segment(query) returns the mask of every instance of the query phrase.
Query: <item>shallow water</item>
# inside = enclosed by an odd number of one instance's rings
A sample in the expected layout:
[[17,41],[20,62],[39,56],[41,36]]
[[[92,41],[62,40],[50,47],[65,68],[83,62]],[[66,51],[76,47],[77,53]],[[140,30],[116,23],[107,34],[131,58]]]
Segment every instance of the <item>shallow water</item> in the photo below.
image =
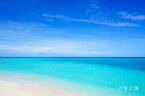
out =
[[66,90],[79,91],[77,90],[89,91],[86,93],[82,93],[86,95],[81,95],[84,96],[145,96],[145,58],[79,58],[66,58],[62,57],[64,58],[0,58],[0,74],[3,75],[7,74],[13,76],[17,76],[41,82],[49,83],[54,84]]

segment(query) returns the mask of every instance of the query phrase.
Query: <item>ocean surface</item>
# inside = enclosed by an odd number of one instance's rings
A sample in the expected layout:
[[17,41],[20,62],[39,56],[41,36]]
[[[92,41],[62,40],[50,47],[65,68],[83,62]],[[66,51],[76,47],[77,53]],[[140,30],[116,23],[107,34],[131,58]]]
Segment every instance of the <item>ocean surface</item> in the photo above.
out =
[[115,58],[108,57],[110,58],[105,57],[95,58],[71,57],[68,58],[64,57],[53,57],[43,58],[38,57],[36,58],[0,58],[0,75],[0,79],[4,79],[1,76],[3,75],[8,76],[6,75],[12,76],[19,77],[23,79],[31,80],[55,85],[62,89],[78,93],[78,96],[145,96],[145,58],[123,58]]

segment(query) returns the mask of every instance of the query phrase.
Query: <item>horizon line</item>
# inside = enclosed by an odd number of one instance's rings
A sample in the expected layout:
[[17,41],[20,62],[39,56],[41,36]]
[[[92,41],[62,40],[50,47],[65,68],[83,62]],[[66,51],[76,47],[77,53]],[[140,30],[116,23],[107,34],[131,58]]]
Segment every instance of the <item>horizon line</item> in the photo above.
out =
[[132,56],[134,57],[129,56],[127,57],[123,56],[125,57],[117,56],[119,57],[0,57],[1,58],[145,58],[145,57],[138,57]]

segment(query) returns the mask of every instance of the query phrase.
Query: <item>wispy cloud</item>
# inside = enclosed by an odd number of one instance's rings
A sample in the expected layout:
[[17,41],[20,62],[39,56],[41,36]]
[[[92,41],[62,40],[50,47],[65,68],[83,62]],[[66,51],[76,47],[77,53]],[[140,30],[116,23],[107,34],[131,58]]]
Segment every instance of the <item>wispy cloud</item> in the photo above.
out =
[[44,47],[39,46],[35,46],[31,45],[33,46],[23,45],[0,45],[0,50],[10,50],[20,52],[31,52],[29,53],[38,52],[46,52],[50,50],[51,50],[53,49],[49,47],[45,47],[43,46]]
[[3,41],[7,42],[5,41],[10,42],[14,42],[12,43],[16,42],[25,41],[29,41],[29,39],[39,39],[41,37],[46,38],[50,38],[51,35],[51,38],[56,37],[62,34],[65,34],[66,32],[66,30],[65,29],[61,29],[53,28],[47,25],[39,23],[30,23],[18,22],[10,21],[6,21],[4,22],[0,22],[0,39],[1,39],[0,43],[5,42]]
[[136,24],[127,22],[115,22],[101,21],[92,20],[78,19],[74,19],[74,21],[86,22],[87,23],[99,24],[111,26],[115,26],[122,27],[129,26],[127,27],[135,26],[133,27],[138,26],[140,25]]
[[43,15],[46,19],[50,18],[63,20],[67,21],[80,22],[88,23],[97,24],[105,25],[112,26],[125,27],[125,26],[128,27],[135,27],[140,25],[128,22],[117,22],[105,21],[101,21],[93,19],[80,19],[72,18],[67,16],[61,15],[55,15],[43,14],[42,17]]
[[[59,31],[60,30],[56,29],[50,28],[45,25],[28,23],[12,22],[12,21],[10,22],[6,22],[0,23],[0,36],[1,34],[0,40],[1,38],[0,45],[0,55],[3,54],[12,54],[14,57],[17,53],[20,56],[26,56],[24,55],[30,56],[34,55],[35,56],[75,56],[93,56],[100,55],[109,54],[111,53],[100,49],[101,46],[108,46],[108,41],[100,40],[76,40],[69,38],[61,38],[50,35],[49,37],[49,34],[52,33]],[[46,36],[44,35],[47,34]],[[35,31],[34,29],[35,27]]]
[[[132,53],[132,51],[128,50],[128,48],[131,49],[132,47],[132,50],[141,54],[144,47],[144,40],[140,39],[122,40],[117,41],[107,40],[100,40],[95,38],[89,39],[79,39],[63,38],[57,37],[57,38],[52,36],[46,35],[46,38],[44,35],[50,32],[56,32],[54,31],[49,31],[49,27],[46,26],[46,25],[27,23],[28,24],[17,22],[2,22],[4,23],[0,24],[0,36],[1,34],[0,40],[1,38],[0,45],[0,56],[43,56],[41,57],[48,56],[122,56],[125,54],[122,54],[123,52],[128,53]],[[82,21],[82,19],[81,22],[89,22],[87,21]],[[139,47],[141,51],[138,52],[138,51]],[[76,19],[79,21],[80,21],[80,20]],[[35,29],[35,30],[33,29],[34,27]],[[16,26],[18,27],[13,27]],[[45,31],[44,33],[42,32]]]
[[145,20],[145,15],[142,15],[130,14],[126,12],[120,12],[117,14],[121,16],[121,18],[124,18],[134,20]]
[[90,4],[89,4],[88,8],[87,8],[85,13],[87,14],[96,13],[96,11],[100,8],[96,3],[98,2],[95,0],[90,0]]
[[[29,56],[33,55],[33,54],[41,56],[56,56],[61,55],[59,56],[64,56],[65,53],[65,56],[95,56],[99,55],[98,56],[110,54],[110,52],[103,50],[101,50],[100,46],[105,46],[109,45],[106,43],[105,45],[105,41],[91,41],[91,44],[90,41],[83,41],[64,39],[46,39],[42,40],[42,39],[40,40],[33,40],[33,41],[17,45],[13,44],[9,45],[10,44],[1,44],[0,47],[0,53],[5,52],[9,53],[10,52],[14,52],[18,54],[29,54]],[[93,45],[96,44],[95,46]]]

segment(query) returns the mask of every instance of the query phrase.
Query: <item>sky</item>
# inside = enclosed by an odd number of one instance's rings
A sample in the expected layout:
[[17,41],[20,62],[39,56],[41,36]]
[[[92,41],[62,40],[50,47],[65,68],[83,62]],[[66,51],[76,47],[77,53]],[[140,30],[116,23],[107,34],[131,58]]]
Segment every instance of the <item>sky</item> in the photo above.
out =
[[145,57],[145,0],[0,0],[0,57]]

